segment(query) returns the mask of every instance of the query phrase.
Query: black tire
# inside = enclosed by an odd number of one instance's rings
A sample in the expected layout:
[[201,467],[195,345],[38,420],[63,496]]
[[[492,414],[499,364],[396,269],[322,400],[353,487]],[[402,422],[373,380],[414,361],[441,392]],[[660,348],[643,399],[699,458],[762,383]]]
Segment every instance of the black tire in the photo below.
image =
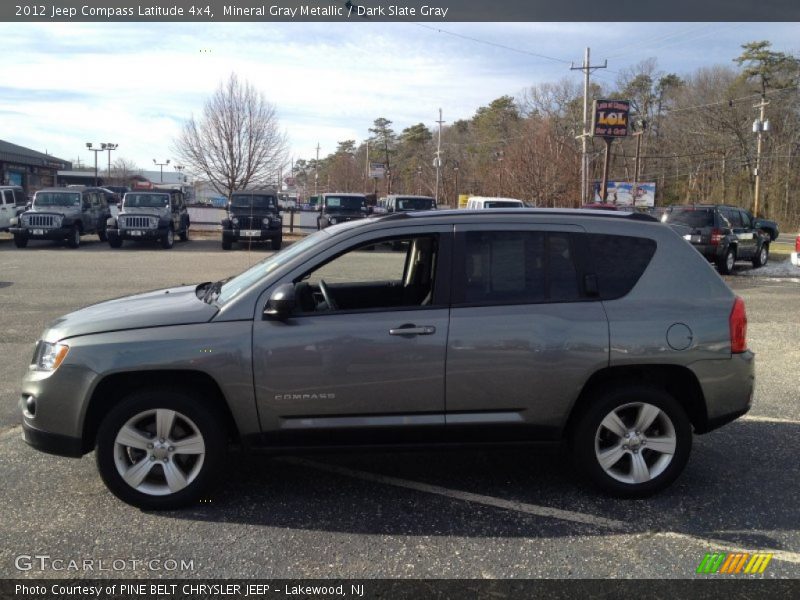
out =
[[165,233],[161,238],[161,247],[164,249],[171,249],[174,244],[174,230],[170,226]]
[[717,267],[720,273],[724,275],[727,275],[731,273],[736,260],[736,252],[733,247],[729,247],[726,251],[724,255],[718,259],[717,263]]
[[[673,396],[661,389],[644,385],[632,385],[613,389],[607,389],[591,400],[588,406],[576,422],[571,438],[573,459],[577,468],[596,486],[610,495],[628,498],[647,497],[668,487],[682,472],[688,460],[692,445],[692,426],[684,410]],[[616,410],[621,422],[633,433],[637,417],[641,414],[637,406],[645,405],[658,409],[658,415],[649,427],[627,439],[601,426],[604,419]],[[656,437],[674,439],[674,453],[656,451],[647,447],[648,436],[653,445]],[[642,459],[647,469],[647,479],[641,482],[623,481],[616,477],[634,477],[634,464]],[[601,465],[599,455],[614,449],[621,457],[608,466],[609,472]]]
[[179,238],[181,242],[186,242],[189,240],[189,236],[188,225],[187,226],[179,235]]
[[98,230],[98,236],[100,241],[105,243],[108,239],[107,233],[105,229],[101,230]]
[[225,250],[231,250],[232,246],[232,242],[228,239],[223,238],[222,241],[222,249]]
[[67,246],[73,249],[77,249],[80,245],[80,230],[78,225],[74,225],[71,230],[67,239]]
[[112,248],[121,248],[123,244],[123,240],[121,237],[117,236],[109,236],[108,239],[109,246]]
[[764,266],[767,264],[769,257],[769,244],[765,242],[761,246],[757,252],[752,259],[752,263],[754,268],[759,268]]
[[23,234],[14,234],[14,243],[17,248],[23,248],[27,247],[28,241],[28,237]]
[[281,249],[282,243],[282,237],[278,237],[276,238],[272,238],[271,241],[271,246],[272,250],[277,251]]
[[[101,422],[96,441],[96,463],[102,479],[110,491],[124,502],[145,510],[165,510],[174,509],[197,503],[213,486],[224,462],[227,449],[226,431],[219,425],[225,421],[215,411],[211,410],[203,403],[181,391],[168,389],[154,389],[134,392],[113,409]],[[196,434],[192,426],[202,438],[204,452],[202,456],[176,452],[165,459],[155,458],[153,454],[164,451],[163,447],[159,448],[137,450],[116,444],[117,435],[123,427],[138,415],[144,415],[159,409],[177,412],[172,432]],[[120,471],[127,466],[152,463],[142,484],[162,488],[165,494],[159,495],[135,488],[124,479]],[[161,459],[174,468],[186,469],[181,472],[190,483],[178,491],[170,492]],[[140,423],[149,423],[154,446],[159,442],[155,435],[155,417],[145,416]],[[171,441],[169,437],[165,439],[165,445]]]

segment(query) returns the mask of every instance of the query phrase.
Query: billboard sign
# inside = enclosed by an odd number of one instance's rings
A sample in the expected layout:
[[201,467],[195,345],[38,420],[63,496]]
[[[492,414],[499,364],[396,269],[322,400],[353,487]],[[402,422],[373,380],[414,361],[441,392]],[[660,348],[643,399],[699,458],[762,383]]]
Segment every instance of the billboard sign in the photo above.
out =
[[629,122],[630,102],[626,100],[617,100],[599,99],[594,101],[592,128],[592,135],[596,137],[604,137],[608,138],[625,137],[629,134]]
[[[636,186],[635,195],[633,182],[609,181],[607,189],[607,204],[625,207],[653,207],[655,203],[655,194],[656,186],[655,182],[639,182]],[[600,191],[601,184],[598,180],[595,184],[594,202],[601,202]]]
[[385,174],[385,164],[381,163],[370,163],[369,174],[370,178],[380,179],[384,178]]

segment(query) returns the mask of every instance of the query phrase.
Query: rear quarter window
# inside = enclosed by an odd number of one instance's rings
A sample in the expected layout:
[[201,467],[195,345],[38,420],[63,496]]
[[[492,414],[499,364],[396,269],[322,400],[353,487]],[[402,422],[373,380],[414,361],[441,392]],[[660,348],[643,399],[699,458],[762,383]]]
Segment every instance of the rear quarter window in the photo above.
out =
[[653,239],[639,237],[601,234],[587,234],[590,267],[596,275],[598,283],[599,299],[604,300],[610,300],[625,296],[632,290],[644,272],[651,260],[656,250],[656,243]]

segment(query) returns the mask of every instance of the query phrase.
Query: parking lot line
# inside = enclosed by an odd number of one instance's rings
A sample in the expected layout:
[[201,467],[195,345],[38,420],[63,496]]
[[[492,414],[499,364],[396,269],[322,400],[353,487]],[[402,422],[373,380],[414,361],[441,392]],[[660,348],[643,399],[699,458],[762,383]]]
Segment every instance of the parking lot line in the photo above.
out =
[[638,537],[645,536],[665,538],[686,542],[692,542],[716,551],[758,553],[766,552],[773,554],[773,559],[800,565],[800,553],[796,552],[769,548],[747,548],[733,544],[728,540],[723,540],[670,531],[633,532],[627,523],[616,520],[584,513],[513,501],[443,487],[319,462],[303,458],[287,457],[276,460],[362,480],[434,494],[454,499],[541,517],[550,518],[608,529]]
[[624,531],[629,529],[628,525],[622,521],[571,511],[502,499],[458,490],[454,490],[434,485],[327,464],[300,458],[282,458],[283,461],[349,477],[443,496],[467,502],[480,504],[531,515],[556,519],[620,531]]
[[745,421],[764,422],[769,422],[789,424],[800,424],[800,420],[772,417],[752,415],[746,415],[740,418]]

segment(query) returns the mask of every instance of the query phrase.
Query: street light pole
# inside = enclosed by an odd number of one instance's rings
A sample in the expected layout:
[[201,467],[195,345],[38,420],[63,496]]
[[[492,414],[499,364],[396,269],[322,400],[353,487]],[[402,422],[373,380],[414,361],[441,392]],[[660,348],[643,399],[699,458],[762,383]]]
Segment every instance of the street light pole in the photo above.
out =
[[101,148],[93,148],[93,143],[87,142],[86,146],[88,150],[94,152],[94,182],[95,188],[98,184],[98,162],[97,153],[105,151],[104,143]]
[[155,159],[153,159],[154,166],[155,165],[160,166],[160,182],[163,183],[163,167],[169,165],[171,160],[167,159],[165,163],[160,163]]
[[100,148],[108,151],[108,177],[111,178],[111,151],[118,149],[118,144],[114,143],[102,143]]

